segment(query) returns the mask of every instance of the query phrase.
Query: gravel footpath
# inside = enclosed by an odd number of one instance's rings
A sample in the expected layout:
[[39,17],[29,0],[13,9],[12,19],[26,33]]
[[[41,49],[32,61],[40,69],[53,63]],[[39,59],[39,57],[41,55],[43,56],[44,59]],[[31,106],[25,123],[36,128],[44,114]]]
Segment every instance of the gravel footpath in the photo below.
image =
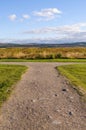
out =
[[[57,72],[55,68],[56,66],[66,64],[66,63],[33,63],[22,62],[18,63],[1,63],[4,64],[20,64],[28,66],[29,68],[25,74],[22,77],[21,81],[18,82],[10,97],[9,96],[9,100],[4,103],[1,109],[0,114],[0,130],[86,130],[86,117],[85,104],[80,100],[80,96],[77,93],[65,79],[65,78],[60,75],[58,71]],[[67,63],[68,64],[70,64],[71,63]]]

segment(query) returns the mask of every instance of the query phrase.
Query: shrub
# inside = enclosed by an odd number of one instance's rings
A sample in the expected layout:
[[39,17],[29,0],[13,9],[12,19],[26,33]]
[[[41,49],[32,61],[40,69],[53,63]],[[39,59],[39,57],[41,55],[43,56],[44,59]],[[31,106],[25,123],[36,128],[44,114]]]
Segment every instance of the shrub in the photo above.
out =
[[60,53],[58,53],[55,58],[62,58],[62,54]]

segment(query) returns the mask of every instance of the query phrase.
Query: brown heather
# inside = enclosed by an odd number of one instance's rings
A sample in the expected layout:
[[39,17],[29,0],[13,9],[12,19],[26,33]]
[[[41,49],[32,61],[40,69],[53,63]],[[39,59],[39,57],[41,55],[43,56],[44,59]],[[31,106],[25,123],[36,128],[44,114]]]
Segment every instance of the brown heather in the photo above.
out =
[[6,58],[11,59],[16,58],[21,59],[19,58],[26,59],[51,59],[66,58],[86,58],[86,48],[82,47],[83,48],[79,47],[73,47],[68,48],[1,48],[0,51],[0,58],[2,59]]

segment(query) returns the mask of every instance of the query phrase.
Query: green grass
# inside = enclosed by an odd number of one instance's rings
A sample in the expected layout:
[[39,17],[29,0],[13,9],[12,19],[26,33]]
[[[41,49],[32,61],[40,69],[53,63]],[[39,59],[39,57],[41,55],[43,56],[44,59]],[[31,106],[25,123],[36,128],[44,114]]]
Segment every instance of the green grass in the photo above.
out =
[[0,59],[0,62],[86,62],[86,59],[31,59],[33,60],[27,59]]
[[13,88],[13,84],[15,84],[21,77],[21,76],[25,71],[27,67],[19,65],[0,65],[0,107],[1,105],[9,96]]
[[75,85],[77,90],[79,90],[79,92],[83,93],[81,94],[86,94],[86,64],[76,64],[74,65],[69,65],[61,66],[57,67],[58,70],[71,81],[71,83]]

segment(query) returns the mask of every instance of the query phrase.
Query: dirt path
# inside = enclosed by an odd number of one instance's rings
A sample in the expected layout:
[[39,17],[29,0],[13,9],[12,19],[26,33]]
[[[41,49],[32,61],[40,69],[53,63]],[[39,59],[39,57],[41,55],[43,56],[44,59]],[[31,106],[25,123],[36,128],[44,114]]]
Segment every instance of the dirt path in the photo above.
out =
[[66,80],[56,71],[55,67],[64,63],[8,63],[11,64],[21,64],[29,66],[29,70],[24,74],[21,81],[19,81],[14,90],[13,93],[9,99],[3,106],[1,109],[0,120],[0,130],[86,130],[86,114],[84,106],[80,100],[80,98],[76,91],[72,88]]

